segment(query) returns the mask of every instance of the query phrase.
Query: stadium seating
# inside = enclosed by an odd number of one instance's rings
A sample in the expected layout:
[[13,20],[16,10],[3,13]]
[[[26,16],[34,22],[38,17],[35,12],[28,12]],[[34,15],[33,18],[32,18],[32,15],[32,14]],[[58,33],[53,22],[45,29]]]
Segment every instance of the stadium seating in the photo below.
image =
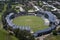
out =
[[[12,15],[16,15],[14,13],[10,13],[10,14],[5,17],[7,18],[5,18],[9,26],[10,26],[14,29],[20,28],[18,29],[22,30],[26,30],[30,32],[31,30],[29,26],[24,27],[26,26],[19,26],[12,23],[12,19],[16,17]],[[48,34],[52,32],[52,30],[55,30],[56,29],[56,25],[55,24],[51,24],[51,26],[50,27],[43,30],[38,30],[37,32],[33,33],[33,36],[36,37],[43,35]],[[45,14],[49,15],[48,16],[48,18],[47,18],[50,22],[55,23],[56,23],[56,17],[50,12],[46,11],[42,13],[40,12],[37,13],[37,16],[42,17],[40,16],[44,16],[46,19]],[[23,11],[22,13],[25,15],[25,13]],[[21,13],[20,12],[20,14],[21,14]]]

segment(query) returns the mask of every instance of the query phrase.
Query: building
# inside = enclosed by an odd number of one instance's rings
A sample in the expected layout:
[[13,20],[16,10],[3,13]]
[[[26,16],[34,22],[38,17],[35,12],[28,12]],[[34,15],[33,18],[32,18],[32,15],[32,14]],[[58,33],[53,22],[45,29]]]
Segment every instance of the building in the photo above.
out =
[[3,2],[8,1],[10,0],[0,0],[0,2]]

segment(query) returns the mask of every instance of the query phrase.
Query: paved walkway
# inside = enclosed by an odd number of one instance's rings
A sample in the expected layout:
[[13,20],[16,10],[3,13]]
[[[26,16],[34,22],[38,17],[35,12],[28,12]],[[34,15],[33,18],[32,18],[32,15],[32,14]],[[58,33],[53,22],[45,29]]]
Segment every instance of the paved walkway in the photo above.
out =
[[51,34],[46,34],[48,35],[44,35],[40,37],[38,37],[38,40],[45,40],[43,39],[50,35]]
[[60,29],[60,25],[59,25],[56,30],[58,30],[59,27]]

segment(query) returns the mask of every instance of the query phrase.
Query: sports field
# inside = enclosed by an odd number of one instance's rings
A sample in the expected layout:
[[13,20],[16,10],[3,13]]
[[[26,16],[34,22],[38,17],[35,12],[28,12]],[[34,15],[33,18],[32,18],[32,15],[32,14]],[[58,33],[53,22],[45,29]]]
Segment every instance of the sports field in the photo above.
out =
[[41,17],[33,16],[22,16],[18,17],[17,16],[14,20],[13,18],[13,23],[19,26],[30,26],[33,31],[42,30],[46,28],[48,28],[48,26],[44,25],[44,21]]

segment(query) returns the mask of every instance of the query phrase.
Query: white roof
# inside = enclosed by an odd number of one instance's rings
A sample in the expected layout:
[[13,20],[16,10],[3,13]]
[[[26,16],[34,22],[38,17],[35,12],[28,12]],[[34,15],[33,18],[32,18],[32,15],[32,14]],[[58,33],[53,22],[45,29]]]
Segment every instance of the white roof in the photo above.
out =
[[26,11],[21,7],[20,7],[20,11]]

